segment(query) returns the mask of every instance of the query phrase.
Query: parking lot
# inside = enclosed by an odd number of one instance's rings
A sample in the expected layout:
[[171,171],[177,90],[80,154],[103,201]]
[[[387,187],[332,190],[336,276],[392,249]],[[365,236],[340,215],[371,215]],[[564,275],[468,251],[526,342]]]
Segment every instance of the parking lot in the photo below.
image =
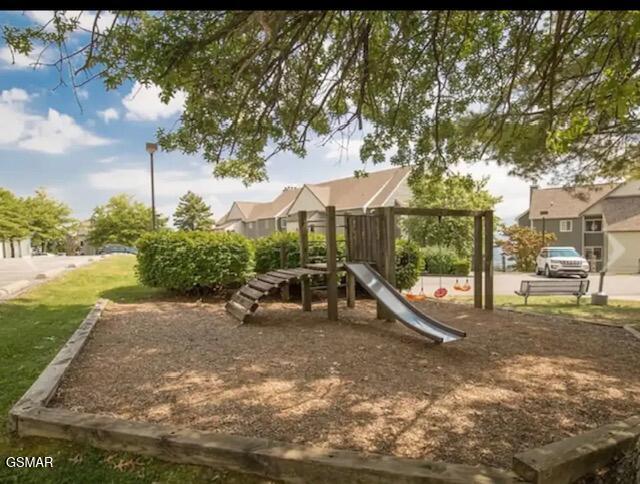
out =
[[[620,299],[640,300],[640,274],[613,274],[605,276],[604,290],[611,298]],[[547,279],[543,276],[538,276],[532,273],[506,272],[494,272],[494,295],[513,295],[515,290],[519,289],[521,280],[542,279]],[[440,285],[440,278],[436,276],[426,276],[422,278],[424,290],[427,295],[432,294]],[[447,276],[442,276],[442,286],[448,289],[450,295],[464,295],[465,293],[451,289],[457,278],[460,283],[465,283],[466,277],[459,278]],[[598,292],[599,274],[589,274],[590,284],[589,293]],[[413,287],[412,292],[419,292],[421,288],[421,282],[420,281]],[[473,277],[469,276],[469,283],[473,286]],[[473,294],[470,290],[467,294]]]

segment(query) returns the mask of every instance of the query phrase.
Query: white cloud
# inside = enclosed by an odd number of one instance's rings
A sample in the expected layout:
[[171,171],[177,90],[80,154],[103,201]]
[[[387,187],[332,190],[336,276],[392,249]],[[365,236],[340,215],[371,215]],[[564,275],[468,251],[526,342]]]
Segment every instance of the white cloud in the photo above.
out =
[[[92,30],[96,15],[96,11],[68,10],[64,11],[64,18],[71,20],[77,19],[79,22],[79,29],[88,30]],[[50,32],[54,30],[53,22],[49,22],[53,18],[54,12],[49,10],[40,10],[36,11],[27,11],[25,15],[35,23],[42,26],[47,25],[45,31]],[[111,27],[116,16],[109,12],[102,11],[96,25],[101,32]]]
[[136,81],[129,95],[121,101],[126,109],[126,119],[140,121],[152,121],[177,115],[183,111],[186,98],[186,94],[182,91],[178,91],[170,101],[166,104],[160,100],[161,89],[155,85],[144,86]]
[[29,95],[25,90],[18,88],[10,88],[12,89],[2,91],[1,100],[6,103],[21,102],[25,102],[29,100]]
[[97,111],[98,116],[102,118],[104,122],[108,124],[111,120],[115,120],[119,119],[119,112],[114,108],[108,108],[106,109],[101,111]]
[[[240,200],[251,199],[258,201],[270,201],[284,188],[285,184],[277,182],[265,182],[256,184],[247,189],[239,180],[229,179],[217,179],[212,176],[207,165],[202,164],[200,170],[193,171],[175,170],[161,170],[156,164],[155,177],[155,186],[156,204],[160,213],[168,216],[172,215],[178,202],[178,198],[190,190],[203,197],[206,202],[211,205],[216,219],[221,217],[226,211],[233,200]],[[113,169],[96,172],[88,175],[88,183],[90,187],[115,193],[129,193],[145,203],[150,205],[150,176],[148,168],[113,168]]]
[[529,203],[529,185],[525,180],[508,174],[510,168],[503,166],[498,166],[496,162],[482,163],[461,163],[455,171],[465,174],[470,174],[475,179],[479,179],[485,176],[489,177],[487,188],[493,195],[502,196],[502,201],[495,208],[495,212],[507,224],[513,223],[516,216],[528,209]]
[[353,138],[348,140],[340,141],[335,140],[327,144],[325,156],[327,159],[341,161],[348,161],[352,159],[360,160],[360,150],[364,142],[361,138]]
[[0,132],[0,146],[7,148],[29,150],[52,154],[58,154],[65,153],[73,147],[92,146],[98,146],[108,144],[110,140],[100,137],[86,130],[77,124],[73,118],[50,108],[46,116],[28,113],[24,107],[30,96],[25,90],[15,89],[2,91],[0,95],[0,124],[3,128]]
[[30,55],[26,55],[15,52],[12,53],[10,47],[6,46],[1,48],[0,49],[0,63],[6,67],[10,67],[18,69],[33,68],[37,60],[37,56],[33,51]]
[[89,94],[88,90],[80,88],[76,90],[76,94],[78,98],[82,100],[86,100],[89,98]]
[[[27,55],[12,53],[8,46],[0,48],[0,65],[19,69],[34,68],[42,49],[42,45],[34,45],[31,54]],[[96,11],[67,10],[64,14],[65,18],[70,19],[79,19],[79,24],[77,29],[74,33],[72,39],[76,39],[80,35],[87,35],[87,31],[91,31],[93,26],[96,15]],[[25,11],[26,17],[39,26],[47,26],[43,29],[49,33],[54,31],[54,23],[50,22],[54,14],[52,10]],[[96,25],[101,33],[112,26],[115,17],[113,13],[102,11]],[[45,50],[39,61],[43,63],[52,63],[56,57],[55,49]],[[84,94],[81,89],[78,95],[81,99],[85,99]]]
[[118,156],[111,156],[107,157],[101,158],[95,161],[97,161],[97,163],[105,164],[109,164],[117,160],[118,160]]

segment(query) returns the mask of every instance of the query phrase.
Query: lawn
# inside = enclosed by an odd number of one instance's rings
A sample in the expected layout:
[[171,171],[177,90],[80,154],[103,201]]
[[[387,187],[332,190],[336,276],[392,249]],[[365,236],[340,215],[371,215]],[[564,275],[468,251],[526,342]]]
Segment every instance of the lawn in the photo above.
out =
[[[591,306],[589,296],[582,298],[580,305],[576,305],[575,297],[556,296],[529,297],[528,305],[524,305],[524,299],[516,295],[495,295],[495,306],[537,313],[561,316],[620,326],[628,324],[640,324],[640,301],[618,300],[609,300],[608,306]],[[471,297],[464,296],[451,299],[468,303],[473,302]]]
[[[122,303],[151,300],[165,295],[159,290],[146,288],[138,284],[134,272],[135,257],[130,256],[114,256],[71,272],[55,280],[37,287],[16,299],[0,304],[0,437],[0,454],[2,461],[0,468],[0,482],[53,482],[57,483],[90,482],[163,482],[265,482],[248,477],[196,466],[176,465],[129,454],[100,451],[86,446],[44,439],[19,439],[7,433],[6,419],[10,408],[28,388],[81,322],[97,299],[103,296]],[[3,464],[6,456],[53,456],[54,469],[10,469]]]

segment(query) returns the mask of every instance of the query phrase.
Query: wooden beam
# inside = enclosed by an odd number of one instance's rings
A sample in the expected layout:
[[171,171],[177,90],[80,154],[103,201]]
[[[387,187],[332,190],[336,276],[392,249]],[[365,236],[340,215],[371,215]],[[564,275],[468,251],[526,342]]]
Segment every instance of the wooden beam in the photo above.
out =
[[[280,269],[286,269],[288,265],[288,255],[287,246],[280,246]],[[282,301],[287,302],[290,300],[290,286],[287,282],[287,284],[281,287],[280,293]]]
[[[353,227],[353,216],[349,215],[345,215],[345,257],[347,262],[352,261]],[[347,271],[346,278],[346,291],[347,307],[354,308],[356,303],[356,282],[355,278],[351,273]]]
[[484,255],[485,286],[484,309],[492,310],[494,306],[493,281],[493,237],[494,233],[493,215],[493,211],[486,211],[484,217],[485,244]]
[[428,216],[482,216],[485,211],[473,210],[452,209],[436,208],[422,208],[400,207],[393,207],[396,215],[405,215]]
[[[384,214],[381,208],[365,218],[365,229],[364,236],[367,243],[367,259],[375,260],[376,268],[384,279],[387,275],[385,264],[384,250],[385,248],[384,238],[381,233],[375,234],[380,231],[384,225]],[[376,303],[376,318],[388,320],[388,314],[381,302],[377,298]]]
[[280,482],[304,482],[327,483],[354,482],[430,483],[434,484],[480,482],[503,484],[517,482],[516,476],[511,472],[488,467],[456,464],[322,447],[305,446],[260,438],[228,435],[154,423],[123,420],[104,415],[86,414],[58,408],[40,408],[17,413],[19,435],[61,439],[112,451],[123,451],[152,456],[171,462],[227,469]]
[[337,250],[336,227],[336,219],[335,206],[326,206],[326,242],[327,264],[327,291],[328,319],[334,321],[338,321],[338,309],[337,266]]
[[[381,240],[376,243],[381,244],[385,279],[394,287],[396,287],[395,260],[395,224],[394,207],[384,207],[382,210],[382,217],[380,229]],[[390,322],[394,322],[395,318],[392,312],[385,309],[384,311],[385,319]]]
[[474,308],[482,308],[482,250],[483,246],[482,229],[482,216],[474,216],[474,259],[473,263],[474,279]]
[[[298,218],[299,239],[300,249],[300,266],[305,267],[308,262],[308,238],[307,215],[307,211],[298,211]],[[302,307],[303,311],[311,311],[311,289],[309,277],[305,275],[300,278],[301,282],[301,293]]]

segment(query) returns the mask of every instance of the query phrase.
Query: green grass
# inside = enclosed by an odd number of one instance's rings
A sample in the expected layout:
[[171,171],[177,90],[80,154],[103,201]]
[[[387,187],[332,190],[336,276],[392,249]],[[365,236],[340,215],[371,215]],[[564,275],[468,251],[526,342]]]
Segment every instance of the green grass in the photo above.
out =
[[[146,288],[138,284],[133,269],[135,258],[130,256],[115,256],[71,272],[53,281],[36,287],[19,298],[0,303],[0,482],[41,483],[70,483],[83,482],[122,483],[239,482],[264,482],[250,477],[197,466],[176,465],[149,458],[123,453],[105,452],[86,446],[46,439],[18,438],[7,432],[7,416],[10,408],[29,387],[81,322],[98,298],[105,297],[120,302],[132,302],[168,296],[161,290]],[[18,455],[39,456],[53,456],[54,469],[11,469],[5,466],[5,457]]]
[[[526,306],[524,304],[524,298],[516,295],[495,295],[495,305],[530,312],[555,315],[623,326],[627,324],[640,323],[640,301],[616,300],[609,300],[608,306],[601,306],[591,305],[589,296],[582,298],[580,305],[576,305],[576,297],[550,296],[530,297]],[[473,298],[465,296],[452,299],[471,303]]]

